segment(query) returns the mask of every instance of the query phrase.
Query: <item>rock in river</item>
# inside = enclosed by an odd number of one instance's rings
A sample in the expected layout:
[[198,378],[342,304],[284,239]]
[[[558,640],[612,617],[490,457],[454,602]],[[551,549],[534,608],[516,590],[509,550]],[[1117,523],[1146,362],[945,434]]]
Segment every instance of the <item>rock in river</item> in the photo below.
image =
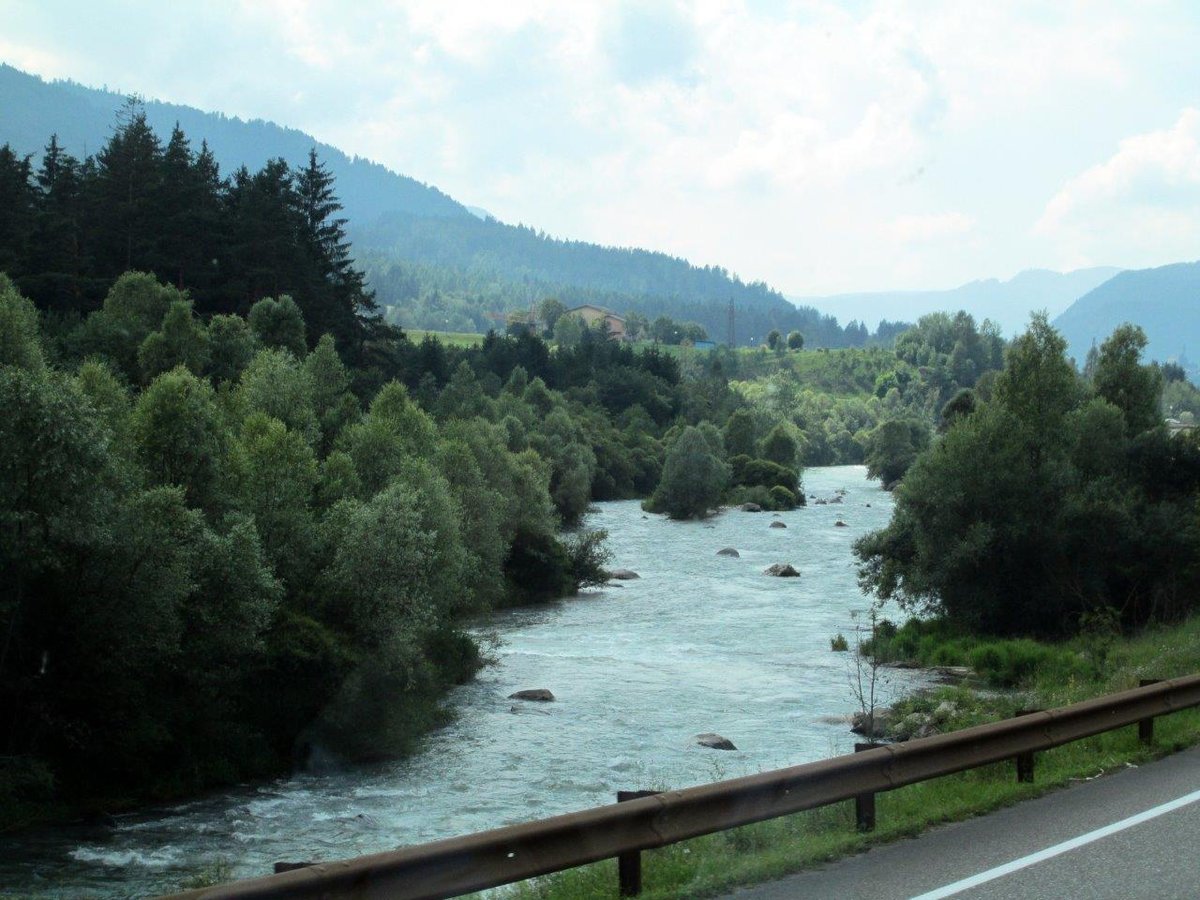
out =
[[760,505],[752,502],[747,502],[742,504],[738,507],[741,511],[752,512],[761,512],[762,508]]
[[768,527],[775,528],[787,528],[786,524],[780,520],[773,520]]
[[730,751],[737,750],[736,746],[728,739],[716,733],[704,733],[696,736],[696,743],[701,746],[713,749]]
[[871,738],[877,738],[884,737],[895,716],[894,711],[888,707],[874,707],[869,714],[861,711],[853,713],[851,728],[852,732]]
[[800,573],[790,564],[786,563],[775,563],[763,571],[765,575],[780,577],[799,577]]
[[639,574],[631,570],[625,569],[617,569],[609,572],[609,578],[617,580],[631,580],[640,578]]
[[553,702],[555,698],[551,691],[547,689],[528,689],[521,690],[509,695],[508,699],[524,700],[542,702]]
[[727,547],[717,551],[717,555],[736,558],[740,558],[740,554],[739,551],[732,547]]

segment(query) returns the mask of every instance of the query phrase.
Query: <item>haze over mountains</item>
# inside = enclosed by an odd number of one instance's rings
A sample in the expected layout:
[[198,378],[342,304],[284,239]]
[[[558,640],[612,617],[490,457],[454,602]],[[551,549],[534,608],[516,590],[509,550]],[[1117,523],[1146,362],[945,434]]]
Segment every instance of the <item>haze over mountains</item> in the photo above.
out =
[[1174,264],[1150,269],[1121,272],[1082,297],[1052,321],[1068,341],[1068,352],[1081,366],[1093,342],[1100,344],[1120,323],[1131,322],[1140,325],[1148,337],[1146,357],[1160,361],[1176,360],[1194,376],[1200,356],[1200,262]]
[[977,280],[949,290],[864,292],[822,296],[794,297],[795,302],[816,307],[843,320],[854,318],[871,324],[882,319],[913,321],[928,312],[966,310],[979,321],[990,319],[1000,325],[1006,337],[1022,331],[1032,311],[1046,310],[1052,319],[1067,309],[1073,302],[1122,270],[1112,267],[1096,267],[1062,273],[1041,269],[1026,270],[1006,281],[995,279]]

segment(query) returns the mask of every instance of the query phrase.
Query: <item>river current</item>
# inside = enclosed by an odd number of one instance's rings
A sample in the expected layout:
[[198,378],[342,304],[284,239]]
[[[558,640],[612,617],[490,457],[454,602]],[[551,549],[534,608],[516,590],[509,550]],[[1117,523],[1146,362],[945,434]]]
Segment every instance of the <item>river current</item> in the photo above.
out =
[[[48,896],[136,896],[176,889],[192,872],[221,862],[234,878],[267,874],[275,861],[340,859],[613,802],[617,789],[672,789],[848,753],[854,740],[843,719],[858,703],[850,687],[851,654],[830,652],[830,637],[839,632],[854,640],[851,613],[869,606],[857,585],[851,546],[856,538],[889,522],[893,500],[857,466],[805,470],[806,507],[777,515],[727,510],[707,521],[682,523],[644,514],[635,501],[598,504],[586,524],[608,530],[613,568],[630,568],[642,576],[554,604],[500,613],[485,626],[496,662],[447,698],[458,715],[452,724],[428,736],[416,756],[386,765],[295,777],[223,791],[191,802],[120,816],[111,825],[44,829],[0,839],[0,893]],[[696,734],[715,731],[735,742],[738,751],[716,751],[696,745]],[[557,697],[553,704],[507,700],[515,690],[546,687]],[[762,570],[775,562],[792,563],[800,578],[766,577]],[[919,674],[896,672],[890,690],[903,690]],[[739,558],[716,555],[724,546],[738,549]]]

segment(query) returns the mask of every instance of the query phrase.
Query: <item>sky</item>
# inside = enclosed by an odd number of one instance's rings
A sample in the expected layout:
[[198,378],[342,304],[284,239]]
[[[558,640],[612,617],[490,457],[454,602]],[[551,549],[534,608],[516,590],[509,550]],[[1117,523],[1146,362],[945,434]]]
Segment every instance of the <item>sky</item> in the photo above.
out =
[[458,200],[560,237],[660,250],[801,296],[849,291],[944,288],[1039,266],[1063,271],[1097,264],[1139,268],[1200,257],[1200,2],[971,2],[708,0],[689,2],[573,2],[569,0],[356,0],[352,4],[298,0],[213,0],[209,2],[0,0],[0,60],[41,75],[291,126],[441,189]]

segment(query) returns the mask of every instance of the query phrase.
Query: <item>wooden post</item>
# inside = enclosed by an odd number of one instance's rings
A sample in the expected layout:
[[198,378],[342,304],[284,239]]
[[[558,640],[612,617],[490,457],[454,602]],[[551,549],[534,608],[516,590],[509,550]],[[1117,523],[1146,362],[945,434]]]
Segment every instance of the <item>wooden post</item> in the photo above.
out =
[[[1147,746],[1153,744],[1154,726],[1154,717],[1149,717],[1138,721],[1138,736],[1141,743]],[[1139,686],[1143,687],[1158,683],[1161,679],[1139,679]]]
[[[856,826],[859,832],[869,832],[874,830],[876,825],[875,793],[856,794],[855,801],[855,809]],[[868,742],[866,743],[854,743],[854,753],[866,751],[881,746],[880,743]]]
[[[1016,768],[1016,778],[1019,783],[1032,783],[1034,779],[1034,752],[1018,753],[1015,758]],[[1021,709],[1016,711],[1014,718],[1042,711],[1038,709]]]
[[296,870],[313,866],[319,864],[314,862],[288,862],[284,861],[274,863],[274,873],[277,874]]
[[[635,897],[640,895],[642,888],[641,858],[640,851],[635,850],[625,853],[618,854],[619,895],[623,897]],[[643,791],[617,791],[617,802],[620,803],[645,797],[656,795],[658,791],[641,790]]]

